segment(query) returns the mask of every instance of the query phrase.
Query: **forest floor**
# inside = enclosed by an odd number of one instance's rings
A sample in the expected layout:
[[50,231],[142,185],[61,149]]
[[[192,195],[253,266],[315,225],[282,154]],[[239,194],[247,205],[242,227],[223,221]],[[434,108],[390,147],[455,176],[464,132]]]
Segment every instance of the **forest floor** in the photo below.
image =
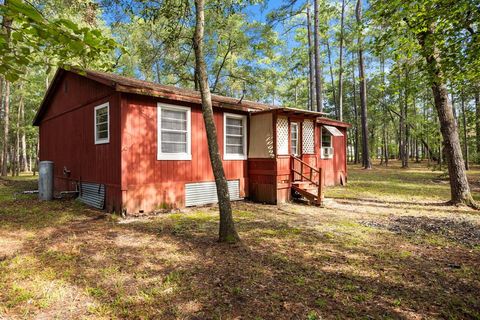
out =
[[[148,319],[341,319],[345,318],[386,319],[480,319],[480,213],[465,207],[454,207],[443,205],[449,194],[448,182],[440,171],[433,171],[424,165],[412,164],[410,169],[401,169],[394,163],[388,168],[376,166],[370,172],[351,165],[348,186],[328,189],[325,208],[293,204],[273,206],[241,202],[234,203],[234,215],[242,242],[234,245],[216,243],[218,214],[215,208],[197,208],[178,213],[123,220],[86,207],[74,201],[38,202],[33,195],[13,197],[15,191],[35,188],[35,180],[25,177],[0,181],[0,319]],[[480,167],[468,172],[476,198],[480,198]]]

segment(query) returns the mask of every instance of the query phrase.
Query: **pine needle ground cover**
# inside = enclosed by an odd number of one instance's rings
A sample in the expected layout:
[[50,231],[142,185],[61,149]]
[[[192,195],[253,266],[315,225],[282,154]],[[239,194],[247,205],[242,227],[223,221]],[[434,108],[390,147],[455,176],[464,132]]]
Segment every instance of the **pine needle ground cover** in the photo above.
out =
[[[370,172],[351,166],[348,187],[328,189],[325,209],[298,204],[272,206],[241,202],[234,203],[234,216],[243,243],[237,245],[217,244],[218,213],[216,208],[191,209],[178,213],[123,220],[83,206],[74,201],[38,202],[34,196],[13,196],[15,192],[35,188],[35,180],[25,177],[0,181],[0,319],[127,319],[328,319],[351,318],[412,319],[438,318],[459,319],[480,319],[480,214],[468,208],[445,206],[443,202],[449,195],[448,181],[441,171],[433,171],[424,165],[412,164],[410,169],[401,169],[394,163],[388,168],[376,166]],[[478,200],[480,169],[475,167],[469,173],[472,190]]]

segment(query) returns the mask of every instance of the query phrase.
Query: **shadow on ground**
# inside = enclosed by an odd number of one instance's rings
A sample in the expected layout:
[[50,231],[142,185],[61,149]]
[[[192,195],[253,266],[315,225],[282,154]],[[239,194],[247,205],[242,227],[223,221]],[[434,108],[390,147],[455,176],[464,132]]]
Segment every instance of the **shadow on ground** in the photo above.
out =
[[[0,240],[2,245],[13,248],[0,259],[0,316],[21,318],[162,319],[326,319],[351,318],[402,319],[438,318],[478,319],[480,307],[480,270],[480,247],[449,235],[459,226],[447,221],[461,217],[473,220],[473,232],[478,231],[478,218],[470,213],[452,212],[446,207],[431,204],[443,218],[431,218],[432,210],[420,210],[409,219],[397,214],[410,205],[415,209],[419,205],[392,201],[382,207],[376,202],[343,203],[354,200],[341,200],[324,209],[292,204],[279,207],[237,202],[234,207],[238,229],[243,241],[239,245],[216,244],[218,211],[214,208],[204,208],[183,213],[128,220],[121,220],[70,201],[41,203],[31,199],[3,200],[0,205]],[[401,233],[389,228],[395,222],[401,226]],[[427,226],[441,223],[441,233]],[[365,221],[375,221],[379,225],[368,225]]]

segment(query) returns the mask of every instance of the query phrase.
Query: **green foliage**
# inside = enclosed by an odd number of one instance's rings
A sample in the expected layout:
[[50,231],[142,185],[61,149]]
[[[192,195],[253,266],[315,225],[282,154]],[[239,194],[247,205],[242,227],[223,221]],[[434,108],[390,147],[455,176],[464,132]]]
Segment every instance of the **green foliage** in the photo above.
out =
[[85,67],[93,61],[97,62],[102,61],[97,67],[105,69],[111,67],[110,60],[103,58],[110,55],[117,46],[114,40],[104,36],[100,30],[80,25],[67,18],[61,18],[47,19],[37,8],[22,0],[8,0],[4,5],[0,6],[0,13],[5,21],[11,21],[11,26],[5,26],[4,36],[0,41],[0,73],[9,81],[13,82],[17,80],[24,74],[27,67],[50,65],[55,61],[49,58],[54,56],[57,65],[66,67],[70,65]]

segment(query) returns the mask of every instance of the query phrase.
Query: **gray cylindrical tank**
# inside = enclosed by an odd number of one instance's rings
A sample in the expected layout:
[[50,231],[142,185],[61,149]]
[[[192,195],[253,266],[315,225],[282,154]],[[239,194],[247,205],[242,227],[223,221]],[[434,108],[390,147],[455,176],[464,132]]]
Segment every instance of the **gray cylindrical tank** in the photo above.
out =
[[39,194],[39,200],[53,200],[53,175],[54,163],[51,161],[40,161],[39,164],[39,180],[38,184]]

